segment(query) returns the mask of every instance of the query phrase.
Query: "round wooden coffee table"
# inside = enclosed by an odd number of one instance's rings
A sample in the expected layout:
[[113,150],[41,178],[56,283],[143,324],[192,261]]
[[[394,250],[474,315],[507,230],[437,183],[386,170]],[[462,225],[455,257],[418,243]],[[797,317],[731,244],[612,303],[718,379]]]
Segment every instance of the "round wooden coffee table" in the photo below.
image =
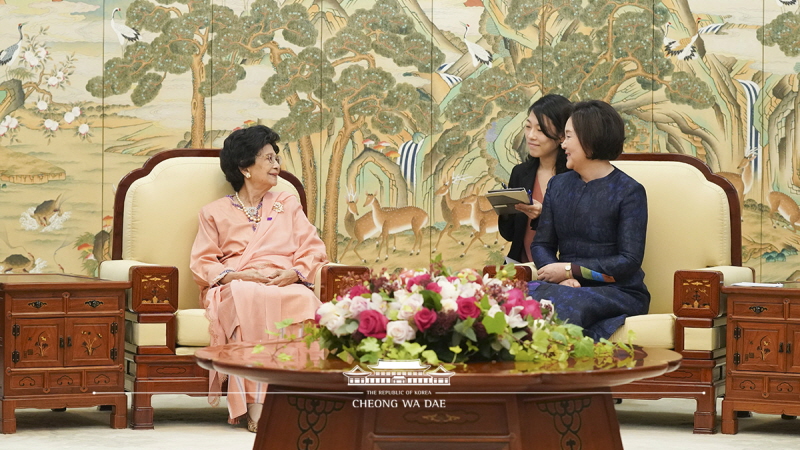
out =
[[381,367],[356,367],[337,358],[326,359],[319,349],[309,349],[301,342],[267,344],[254,352],[253,344],[232,344],[201,349],[195,355],[199,364],[204,368],[269,383],[268,393],[253,449],[390,450],[433,448],[440,450],[506,449],[515,450],[533,448],[575,450],[602,449],[623,449],[610,387],[661,375],[678,368],[682,356],[669,350],[642,348],[629,360],[615,362],[614,367],[598,369],[584,363],[556,371],[539,371],[524,363],[505,362],[459,365],[451,370],[441,369],[435,385],[418,370],[400,367],[396,361],[385,364],[394,368],[393,375],[378,379],[390,384],[374,384],[362,379],[377,377]]

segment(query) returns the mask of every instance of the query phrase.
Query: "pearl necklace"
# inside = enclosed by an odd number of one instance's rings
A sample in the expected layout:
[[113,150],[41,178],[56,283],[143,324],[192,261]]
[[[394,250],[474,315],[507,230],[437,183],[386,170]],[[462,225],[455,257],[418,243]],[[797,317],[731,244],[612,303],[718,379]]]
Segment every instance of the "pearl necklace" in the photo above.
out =
[[252,222],[259,223],[261,220],[259,213],[261,206],[261,202],[256,206],[248,207],[244,205],[237,192],[235,192],[235,197],[237,201],[242,208],[243,211],[248,218]]

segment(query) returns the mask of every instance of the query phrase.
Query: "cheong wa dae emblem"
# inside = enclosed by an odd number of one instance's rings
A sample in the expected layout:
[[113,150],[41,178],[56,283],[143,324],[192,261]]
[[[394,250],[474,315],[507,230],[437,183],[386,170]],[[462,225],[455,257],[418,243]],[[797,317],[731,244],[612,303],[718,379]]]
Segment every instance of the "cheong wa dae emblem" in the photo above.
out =
[[412,385],[416,386],[425,385],[450,385],[450,379],[455,373],[445,369],[440,365],[435,369],[428,371],[431,365],[424,365],[418,360],[387,360],[379,359],[378,364],[374,365],[368,365],[370,372],[364,370],[358,364],[349,371],[342,374],[348,379],[348,385],[370,386],[391,385]]

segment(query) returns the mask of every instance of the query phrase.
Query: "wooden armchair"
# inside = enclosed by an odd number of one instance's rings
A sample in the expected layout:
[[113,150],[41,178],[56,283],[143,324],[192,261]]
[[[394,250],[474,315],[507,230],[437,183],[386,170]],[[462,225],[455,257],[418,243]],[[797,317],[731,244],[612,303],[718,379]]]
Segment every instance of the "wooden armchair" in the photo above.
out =
[[[612,163],[645,186],[648,199],[649,219],[644,262],[645,282],[651,294],[649,314],[628,318],[624,326],[611,337],[612,341],[626,341],[629,329],[635,332],[634,343],[644,346],[672,349],[682,354],[683,359],[680,369],[659,377],[632,383],[614,388],[614,397],[640,399],[691,398],[697,401],[694,423],[694,433],[714,433],[716,426],[716,398],[725,394],[725,300],[720,291],[721,286],[739,282],[753,282],[753,269],[741,266],[741,223],[740,206],[736,192],[727,180],[714,174],[702,161],[686,155],[664,154],[624,154]],[[534,272],[530,266],[517,265],[517,277],[530,280]],[[494,273],[495,267],[485,267],[486,273]]]
[[[153,429],[152,394],[181,393],[192,395],[208,395],[208,372],[197,365],[193,356],[197,349],[209,345],[208,322],[200,303],[199,292],[189,269],[190,250],[196,234],[198,213],[202,206],[231,192],[231,188],[219,167],[219,149],[177,149],[158,153],[147,161],[141,169],[134,170],[121,180],[115,196],[112,260],[101,263],[100,276],[107,279],[132,282],[127,301],[125,358],[126,389],[133,393],[131,421],[133,429]],[[316,294],[322,299],[329,300],[338,291],[341,278],[349,272],[364,272],[366,267],[331,265],[323,266],[315,281]],[[290,191],[298,196],[305,210],[307,206],[305,192],[298,179],[290,173],[283,171],[276,190]]]

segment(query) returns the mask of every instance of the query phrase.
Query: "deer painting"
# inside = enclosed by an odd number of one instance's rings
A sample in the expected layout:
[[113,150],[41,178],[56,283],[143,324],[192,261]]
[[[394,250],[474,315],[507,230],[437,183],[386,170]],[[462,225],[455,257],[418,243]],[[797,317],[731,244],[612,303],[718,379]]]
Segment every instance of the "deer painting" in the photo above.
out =
[[450,195],[451,183],[445,183],[440,188],[435,191],[435,196],[442,196],[441,208],[443,217],[447,223],[440,233],[435,246],[432,250],[432,254],[436,251],[442,238],[445,234],[456,242],[465,245],[465,243],[456,239],[451,233],[463,225],[471,225],[471,214],[472,206],[463,202],[463,199],[453,200]]
[[380,230],[375,224],[371,211],[357,218],[358,212],[356,203],[357,199],[356,195],[352,193],[348,193],[348,209],[345,215],[344,220],[345,228],[351,239],[347,244],[340,257],[341,262],[352,244],[355,255],[364,263],[367,261],[358,253],[357,248],[363,241],[379,234]]
[[777,191],[773,191],[768,194],[768,201],[770,208],[770,218],[773,224],[773,228],[777,228],[777,223],[774,216],[776,212],[788,221],[790,226],[794,232],[797,232],[797,228],[800,223],[800,207],[792,198],[785,194]]
[[740,211],[743,216],[744,212],[744,196],[751,190],[755,176],[753,168],[751,164],[757,155],[755,151],[746,154],[737,167],[737,173],[729,172],[717,172],[717,174],[727,179],[734,187],[737,193],[740,205]]
[[[479,196],[473,194],[464,198],[463,202],[471,206],[470,222],[475,231],[472,239],[460,257],[464,257],[471,246],[478,239],[486,248],[490,247],[480,238],[487,233],[498,233],[498,217],[493,209],[485,210],[482,209],[479,202]],[[497,244],[498,240],[496,236],[494,243]]]
[[412,230],[415,236],[415,241],[409,255],[420,254],[423,237],[422,228],[428,224],[428,214],[423,210],[417,207],[410,206],[398,208],[382,208],[374,194],[367,194],[365,200],[364,207],[372,206],[372,217],[375,225],[380,231],[381,237],[376,262],[380,261],[381,248],[385,245],[385,260],[388,260],[389,255],[389,244],[388,240],[390,235],[409,230]]

